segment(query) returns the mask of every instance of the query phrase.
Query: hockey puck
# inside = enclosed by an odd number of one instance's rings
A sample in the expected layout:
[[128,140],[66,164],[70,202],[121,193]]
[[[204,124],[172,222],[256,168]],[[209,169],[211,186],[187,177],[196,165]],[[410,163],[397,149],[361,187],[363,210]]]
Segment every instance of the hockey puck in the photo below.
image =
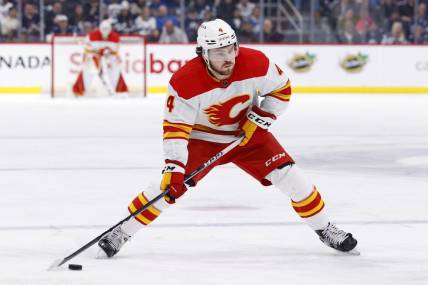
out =
[[70,270],[82,270],[82,265],[78,264],[69,264],[68,267]]

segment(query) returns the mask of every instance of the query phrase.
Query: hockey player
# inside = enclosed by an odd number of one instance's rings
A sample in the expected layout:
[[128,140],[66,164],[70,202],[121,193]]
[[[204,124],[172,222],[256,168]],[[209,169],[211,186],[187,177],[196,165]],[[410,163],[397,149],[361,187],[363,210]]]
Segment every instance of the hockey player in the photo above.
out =
[[[325,244],[339,251],[346,252],[353,250],[357,242],[351,234],[337,228],[331,221],[324,206],[324,202],[318,189],[306,179],[301,170],[268,129],[288,106],[291,94],[290,82],[284,71],[265,56],[262,52],[249,48],[239,47],[235,32],[225,21],[218,19],[202,23],[198,30],[197,43],[197,56],[175,73],[170,80],[164,114],[163,130],[165,166],[160,186],[156,186],[141,193],[129,204],[128,211],[133,213],[169,187],[171,191],[162,199],[100,239],[99,245],[109,257],[114,256],[128,239],[140,229],[149,224],[186,192],[188,186],[194,186],[216,165],[233,163],[266,186],[272,185],[291,198],[291,204],[296,212],[316,233]],[[240,144],[211,167],[197,175],[185,186],[184,181],[185,176],[237,138],[241,132],[246,136]]]
[[[94,76],[99,76],[109,95],[114,95],[115,92],[127,94],[128,89],[120,70],[120,59],[118,53],[120,38],[119,33],[112,31],[110,20],[103,20],[100,25],[99,28],[89,33],[86,40],[83,62],[83,68],[72,88],[73,92],[76,96],[84,96],[86,90],[89,88]],[[108,82],[107,80],[103,73],[108,76]]]

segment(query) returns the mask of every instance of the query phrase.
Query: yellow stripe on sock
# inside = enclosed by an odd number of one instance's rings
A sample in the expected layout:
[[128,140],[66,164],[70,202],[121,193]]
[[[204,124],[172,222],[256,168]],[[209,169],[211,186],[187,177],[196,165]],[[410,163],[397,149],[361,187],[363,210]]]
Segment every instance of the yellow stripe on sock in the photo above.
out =
[[324,203],[322,199],[320,204],[319,202],[319,205],[310,211],[302,213],[298,213],[300,217],[304,218],[312,215],[321,209],[324,205]]
[[[151,206],[146,210],[148,210],[154,215],[158,216],[162,213],[159,210],[152,205],[153,206]],[[138,197],[138,198],[142,204],[143,206],[147,204],[148,202],[145,198],[141,192]]]
[[318,191],[315,190],[308,198],[300,202],[296,202],[292,201],[292,206],[295,207],[302,207],[307,205],[311,203],[317,197]]

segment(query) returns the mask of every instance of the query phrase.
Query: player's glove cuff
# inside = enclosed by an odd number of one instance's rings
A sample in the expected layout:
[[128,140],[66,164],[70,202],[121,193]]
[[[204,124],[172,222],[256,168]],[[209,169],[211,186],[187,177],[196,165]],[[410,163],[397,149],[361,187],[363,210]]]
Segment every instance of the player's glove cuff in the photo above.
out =
[[254,137],[259,137],[256,141],[261,142],[263,136],[267,131],[267,130],[272,124],[276,118],[276,116],[263,110],[257,106],[253,106],[251,110],[247,114],[247,115],[243,121],[240,125],[241,130],[243,131],[245,136],[240,145],[240,146],[244,146],[248,144],[250,140]]
[[161,191],[165,191],[169,188],[169,193],[164,196],[165,201],[170,204],[174,204],[176,199],[183,195],[187,190],[186,186],[184,184],[184,179],[185,167],[183,163],[177,161],[165,160],[166,164],[162,172],[163,175],[160,187]]
[[165,164],[166,163],[162,171],[162,174],[169,172],[174,172],[185,173],[185,165],[179,161],[171,160],[165,160]]
[[251,110],[247,115],[247,119],[255,124],[259,127],[263,129],[268,129],[276,119],[276,116],[268,112],[267,112],[256,106],[253,106]]

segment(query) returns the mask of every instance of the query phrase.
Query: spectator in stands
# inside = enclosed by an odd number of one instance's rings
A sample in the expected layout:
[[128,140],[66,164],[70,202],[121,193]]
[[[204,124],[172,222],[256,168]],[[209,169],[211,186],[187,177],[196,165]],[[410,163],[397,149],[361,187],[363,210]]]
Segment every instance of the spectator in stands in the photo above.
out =
[[148,1],[146,0],[136,0],[135,2],[131,3],[130,11],[132,15],[141,15],[142,12],[145,7],[148,7]]
[[2,36],[5,41],[15,41],[17,38],[19,25],[19,21],[17,17],[17,11],[15,7],[11,7],[8,11],[8,15],[2,18],[1,21],[1,32]]
[[151,1],[150,2],[149,7],[152,11],[153,12],[157,11],[159,10],[160,6],[166,6],[166,5],[163,0],[153,0]]
[[9,14],[9,10],[14,6],[12,2],[11,4],[11,0],[0,0],[0,22],[3,18],[8,17]]
[[343,31],[340,31],[338,35],[338,42],[344,44],[358,44],[362,43],[362,39],[361,35],[357,31],[353,22],[352,19],[347,19],[345,23],[344,22],[344,27]]
[[81,4],[77,4],[74,8],[73,12],[70,17],[69,20],[70,27],[72,27],[74,35],[75,34],[84,34],[85,28],[84,26],[86,21],[84,13],[83,5]]
[[205,10],[203,13],[202,17],[202,21],[205,21],[203,22],[214,20],[214,16],[212,11],[210,10]]
[[235,31],[240,29],[241,27],[242,21],[243,23],[243,18],[241,17],[241,13],[239,9],[237,7],[234,11],[233,16],[231,27],[232,25],[232,27]]
[[[175,15],[180,16],[181,14],[181,9],[180,11],[181,4],[181,0],[169,0],[165,2],[169,10],[169,12],[171,15]],[[186,6],[185,5],[185,9],[187,9],[190,7]]]
[[160,35],[160,31],[156,28],[151,31],[151,33],[146,37],[148,38],[146,38],[148,42],[159,42]]
[[414,4],[414,0],[402,0],[398,1],[398,9],[400,16],[400,21],[402,22],[404,31],[406,36],[407,37],[410,33],[410,28],[414,18],[414,11],[415,9]]
[[409,42],[411,43],[418,44],[424,44],[428,43],[428,34],[426,29],[419,25],[417,25],[413,27],[413,30],[409,38]]
[[258,38],[256,36],[253,31],[253,27],[250,21],[243,21],[243,22],[240,29],[237,32],[237,38],[239,38],[240,42],[247,43],[249,43],[258,42]]
[[200,18],[203,18],[206,11],[210,11],[211,9],[210,5],[207,2],[207,0],[195,0],[191,6],[192,9],[196,10],[197,13]]
[[337,32],[337,41],[340,42],[340,38],[339,40],[340,35],[343,35],[345,31],[347,25],[352,22],[354,26],[356,23],[357,17],[355,16],[354,11],[353,9],[349,9],[344,12],[345,14],[341,16],[337,23],[336,34]]
[[100,22],[100,17],[99,8],[100,10],[99,4],[99,0],[90,0],[90,2],[86,4],[85,8],[85,12],[87,13],[85,16],[88,21],[92,23],[94,26],[98,26]]
[[152,33],[152,30],[156,29],[156,22],[155,18],[151,15],[151,10],[147,6],[142,9],[140,14],[135,20],[133,31],[137,32],[141,35],[147,36]]
[[382,29],[385,30],[389,30],[392,24],[392,17],[394,12],[396,12],[398,16],[398,7],[394,0],[380,0],[380,16],[381,20],[380,24]]
[[189,9],[187,13],[187,16],[185,22],[185,31],[187,35],[190,42],[195,42],[197,38],[197,30],[201,23],[202,22],[198,16],[198,15],[197,11],[193,9]]
[[[337,1],[332,4],[332,10],[331,17],[329,20],[330,25],[333,31],[337,32],[338,33],[342,32],[338,29],[341,29],[343,31],[345,20],[349,13],[348,11],[352,11],[353,13],[352,14],[354,18],[355,14],[356,7],[355,3],[351,0],[339,0],[341,1]],[[342,27],[337,27],[340,26]]]
[[122,9],[122,2],[119,1],[121,0],[111,0],[111,2],[108,6],[107,8],[108,18],[113,19],[117,19],[118,15],[119,15]]
[[62,3],[57,1],[58,2],[54,2],[51,6],[47,6],[47,10],[45,17],[45,33],[48,34],[52,33],[55,25],[55,19],[57,15],[63,14],[63,8]]
[[173,21],[168,19],[165,23],[160,36],[159,42],[162,43],[188,43],[188,38],[184,31],[182,31],[179,27],[175,26]]
[[383,30],[376,24],[370,26],[368,31],[363,39],[363,42],[370,44],[380,44],[382,40],[383,32]]
[[427,4],[422,2],[420,3],[419,4],[417,10],[417,17],[416,22],[412,23],[415,25],[417,25],[423,27],[424,29],[428,29],[428,23],[427,8]]
[[244,19],[245,19],[249,18],[253,11],[256,5],[248,0],[240,0],[236,7],[240,12],[241,17]]
[[40,38],[40,20],[39,16],[36,12],[34,5],[30,3],[26,3],[24,7],[24,13],[22,19],[22,33],[24,40],[29,41],[38,41]]
[[54,22],[55,26],[53,28],[52,33],[56,35],[64,35],[71,34],[73,31],[71,27],[69,26],[68,22],[68,18],[67,16],[63,14],[60,14],[55,17]]
[[234,16],[235,4],[233,0],[220,0],[215,3],[215,8],[217,17],[221,18],[233,27],[233,20]]
[[167,6],[165,5],[160,5],[157,11],[156,17],[157,25],[158,30],[163,30],[163,28],[164,24],[168,21],[172,21],[174,25],[178,25],[178,21],[176,16],[174,15],[169,15]]
[[367,5],[362,5],[364,6],[360,6],[358,19],[355,25],[355,29],[357,33],[358,33],[360,37],[360,41],[365,38],[370,28],[377,25],[376,24],[369,12],[369,6]]
[[132,31],[134,24],[134,20],[130,12],[130,7],[128,2],[124,0],[121,4],[121,9],[119,14],[117,17],[117,21],[115,25],[114,26],[115,30],[121,34],[128,34]]
[[263,37],[265,42],[271,43],[275,43],[282,42],[284,38],[284,36],[276,31],[274,27],[273,23],[271,19],[265,19],[263,25],[263,31],[264,35]]
[[262,25],[261,12],[260,8],[261,7],[257,6],[253,9],[253,11],[250,17],[249,16],[249,21],[250,21],[253,27],[253,31],[256,35],[260,33]]
[[405,34],[402,22],[397,21],[392,24],[391,32],[387,35],[385,35],[382,41],[382,44],[406,44],[407,42],[405,35]]

